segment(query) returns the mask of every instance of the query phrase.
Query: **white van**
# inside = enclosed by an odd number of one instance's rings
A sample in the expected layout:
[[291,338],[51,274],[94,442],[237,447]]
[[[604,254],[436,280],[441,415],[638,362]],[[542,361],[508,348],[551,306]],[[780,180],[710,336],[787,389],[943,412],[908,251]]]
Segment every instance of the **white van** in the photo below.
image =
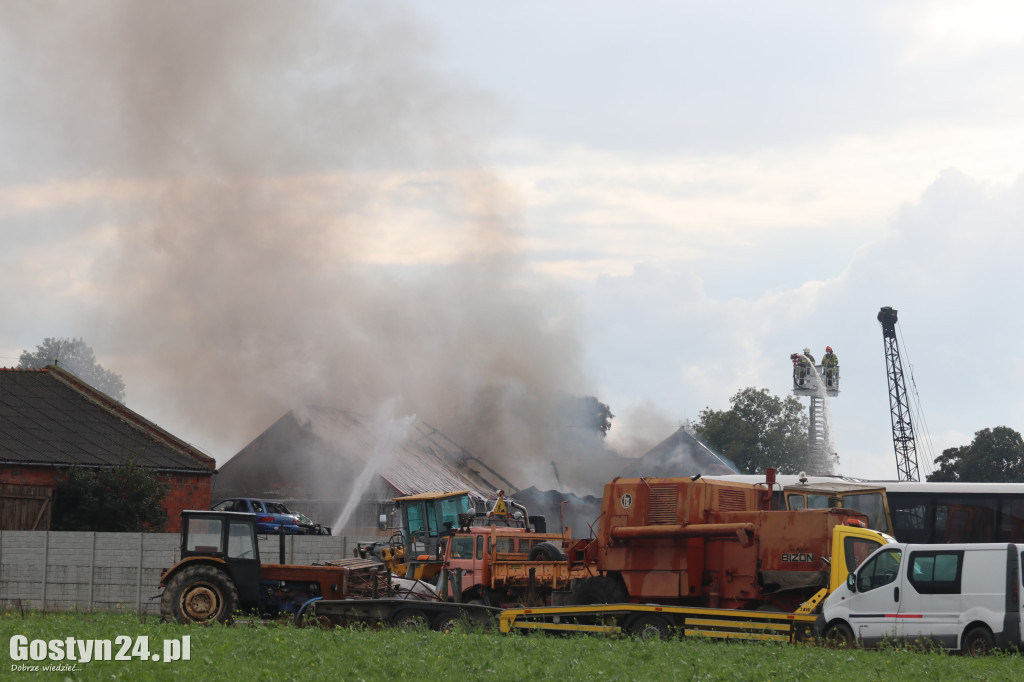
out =
[[942,647],[976,655],[994,648],[1021,647],[1022,587],[1022,565],[1024,545],[1001,543],[969,544],[897,544],[883,545],[865,559],[848,579],[826,599],[816,625],[818,635],[828,641],[851,645],[856,641],[871,647],[883,640],[932,641]]

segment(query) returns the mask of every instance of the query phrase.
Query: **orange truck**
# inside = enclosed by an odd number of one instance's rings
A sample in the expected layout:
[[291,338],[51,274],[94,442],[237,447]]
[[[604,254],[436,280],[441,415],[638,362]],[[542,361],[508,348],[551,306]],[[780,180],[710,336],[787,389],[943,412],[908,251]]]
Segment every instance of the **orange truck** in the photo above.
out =
[[565,550],[566,540],[559,534],[529,532],[522,528],[491,526],[466,526],[452,533],[445,544],[443,552],[444,580],[439,590],[451,600],[500,606],[521,605],[536,606],[550,604],[553,593],[567,590],[574,580],[588,577],[586,566],[569,567]]

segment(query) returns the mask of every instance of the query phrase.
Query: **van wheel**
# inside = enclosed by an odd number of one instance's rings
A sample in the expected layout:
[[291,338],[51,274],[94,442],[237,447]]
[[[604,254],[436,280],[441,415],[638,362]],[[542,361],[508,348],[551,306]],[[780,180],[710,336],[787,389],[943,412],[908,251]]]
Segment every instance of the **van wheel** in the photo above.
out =
[[833,648],[852,648],[856,643],[853,631],[849,625],[842,621],[838,621],[829,625],[824,632],[824,640],[826,645]]
[[182,570],[171,579],[161,598],[161,616],[164,621],[174,621],[184,624],[191,623],[230,622],[239,605],[239,596],[235,583],[221,570],[211,565],[197,565]]
[[993,648],[993,641],[992,634],[984,626],[975,626],[966,632],[962,640],[962,646],[961,650],[964,655],[975,656],[983,656],[989,654]]

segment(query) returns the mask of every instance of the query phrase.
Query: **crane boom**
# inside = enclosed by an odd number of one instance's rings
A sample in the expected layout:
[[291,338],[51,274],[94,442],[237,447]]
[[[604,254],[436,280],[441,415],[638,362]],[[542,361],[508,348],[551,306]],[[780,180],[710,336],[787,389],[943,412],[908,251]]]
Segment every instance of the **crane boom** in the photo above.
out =
[[887,370],[893,440],[898,472],[898,481],[919,481],[919,475],[916,448],[916,441],[910,414],[910,409],[900,354],[895,331],[897,319],[897,311],[890,307],[882,307],[877,317],[882,327],[883,339]]

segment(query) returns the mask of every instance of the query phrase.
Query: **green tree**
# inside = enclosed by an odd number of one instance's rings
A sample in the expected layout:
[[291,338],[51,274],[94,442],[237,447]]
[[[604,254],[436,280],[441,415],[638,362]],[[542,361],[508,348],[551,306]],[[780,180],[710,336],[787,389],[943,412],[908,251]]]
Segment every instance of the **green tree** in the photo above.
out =
[[71,468],[66,479],[57,485],[52,524],[53,530],[117,532],[160,532],[166,528],[167,516],[163,503],[170,486],[161,481],[153,471],[128,461],[113,468],[99,469]]
[[946,482],[1024,482],[1024,440],[1019,432],[1005,426],[976,431],[972,444],[944,450],[933,462],[940,467],[927,477],[927,481]]
[[763,389],[749,387],[739,391],[730,399],[731,409],[722,411],[706,408],[699,413],[699,420],[694,426],[695,433],[708,445],[733,462],[742,474],[761,474],[769,467],[775,467],[779,473],[794,474],[804,470],[812,474],[808,450],[808,418],[800,402],[794,397],[780,398]]
[[71,372],[84,381],[118,401],[123,402],[125,395],[125,385],[121,377],[113,371],[104,368],[97,363],[93,350],[80,338],[72,339],[47,337],[37,348],[35,352],[23,351],[20,358],[18,367],[22,369],[37,369],[52,365],[57,365]]

